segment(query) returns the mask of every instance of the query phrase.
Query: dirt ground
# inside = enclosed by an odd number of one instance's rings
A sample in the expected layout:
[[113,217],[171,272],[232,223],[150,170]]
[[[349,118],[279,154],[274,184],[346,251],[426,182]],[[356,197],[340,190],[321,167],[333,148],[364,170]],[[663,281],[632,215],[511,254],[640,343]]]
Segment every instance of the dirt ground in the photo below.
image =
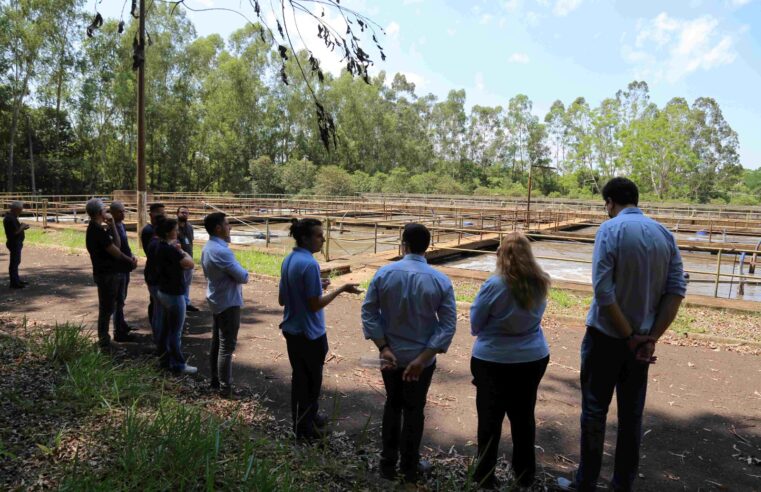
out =
[[[651,368],[638,490],[761,490],[761,359],[757,356],[737,353],[718,348],[661,344],[658,348],[659,362]],[[373,344],[361,336],[360,299],[342,296],[326,309],[330,350],[326,367],[322,407],[334,417],[333,431],[349,433],[359,439],[379,439],[384,390],[378,370],[361,366],[361,356],[378,356]],[[97,298],[87,253],[74,254],[62,249],[28,246],[23,251],[21,275],[33,285],[24,290],[11,290],[5,284],[0,289],[0,314],[20,318],[25,315],[30,323],[81,322],[93,326],[97,317]],[[551,347],[551,364],[540,387],[536,415],[538,425],[537,454],[544,472],[568,477],[578,459],[580,393],[579,388],[579,348],[584,328],[581,322],[547,318],[544,328]],[[234,370],[235,382],[257,392],[275,414],[289,420],[289,368],[285,344],[278,327],[282,312],[277,303],[277,282],[271,278],[254,277],[244,290],[245,302]],[[471,338],[465,309],[458,316],[458,329],[450,351],[440,356],[429,395],[424,447],[467,455],[475,454],[476,417],[475,396],[469,369]],[[196,271],[190,297],[204,311],[189,314],[190,329],[183,342],[191,363],[200,367],[202,375],[208,374],[207,354],[210,335],[211,317],[204,300],[205,282],[201,271]],[[136,351],[150,346],[146,317],[147,295],[140,266],[132,276],[126,313],[139,338],[138,344],[123,344]],[[611,405],[602,478],[610,477],[615,446],[615,404]],[[505,423],[501,452],[510,455],[509,424]],[[8,256],[2,251],[0,266],[5,271]]]

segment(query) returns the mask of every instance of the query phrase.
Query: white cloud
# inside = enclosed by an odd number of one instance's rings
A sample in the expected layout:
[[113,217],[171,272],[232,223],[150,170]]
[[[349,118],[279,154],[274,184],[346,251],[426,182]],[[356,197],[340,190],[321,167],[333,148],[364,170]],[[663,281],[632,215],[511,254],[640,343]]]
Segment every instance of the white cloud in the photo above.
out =
[[504,10],[511,13],[516,11],[520,6],[520,0],[507,0],[501,3],[501,5]]
[[418,4],[423,3],[424,0],[403,0],[403,5],[405,5]]
[[537,13],[533,11],[528,11],[530,12],[527,12],[525,17],[527,22],[530,26],[535,27],[539,25],[539,22],[541,18],[541,16]]
[[698,70],[710,70],[733,62],[737,55],[734,49],[734,41],[733,36],[719,32],[719,20],[708,15],[689,20],[675,19],[664,12],[650,20],[638,23],[636,40],[634,46],[624,45],[621,50],[625,60],[634,65],[638,76],[658,80],[664,80],[673,83]]
[[396,21],[392,21],[385,29],[386,35],[391,39],[397,38],[400,30],[400,26]]
[[408,72],[402,71],[398,72],[405,76],[408,82],[413,83],[417,89],[421,89],[425,88],[427,84],[427,80],[421,75],[413,72]]
[[477,72],[475,75],[475,81],[474,79],[475,86],[477,90],[482,91],[485,89],[484,77],[482,72]]
[[565,16],[578,8],[582,2],[582,0],[557,0],[553,9],[553,14],[557,16]]
[[493,17],[492,15],[488,14],[482,14],[480,18],[479,23],[485,25],[490,23]]
[[530,60],[529,56],[525,53],[521,53],[515,52],[517,53],[514,53],[509,57],[508,62],[511,63],[526,64],[530,62]]
[[730,0],[730,2],[731,6],[736,7],[741,7],[750,3],[753,0]]
[[448,36],[453,37],[456,35],[457,31],[455,28],[448,28],[447,31]]

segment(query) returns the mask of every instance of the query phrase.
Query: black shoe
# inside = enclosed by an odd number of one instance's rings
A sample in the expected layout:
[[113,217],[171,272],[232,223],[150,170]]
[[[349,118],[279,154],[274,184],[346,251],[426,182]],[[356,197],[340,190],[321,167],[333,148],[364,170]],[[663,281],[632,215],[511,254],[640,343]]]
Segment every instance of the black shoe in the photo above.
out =
[[217,380],[212,380],[210,383],[210,389],[213,391],[219,391],[220,389],[220,382]]
[[421,478],[424,479],[428,478],[431,474],[433,467],[431,463],[425,460],[420,460],[417,465],[416,469],[403,471],[404,479],[405,483],[417,483]]
[[313,421],[316,428],[322,429],[326,427],[329,421],[329,420],[324,414],[320,413],[316,414]]
[[224,399],[237,401],[241,399],[238,392],[234,391],[232,387],[220,387],[218,393],[220,397]]
[[121,331],[126,334],[130,333],[134,329],[125,323]]
[[28,286],[29,284],[29,282],[25,281],[20,281],[19,283],[24,286]]
[[9,288],[10,287],[12,289],[22,289],[26,288],[26,285],[19,283],[17,284],[10,284]]
[[186,309],[186,311],[191,312],[199,312],[200,310],[200,309],[191,304],[187,304]]
[[397,479],[397,474],[396,467],[385,466],[381,465],[379,469],[380,474],[383,479],[394,481]]
[[114,341],[120,343],[133,343],[137,341],[134,336],[126,333],[122,333],[114,336]]

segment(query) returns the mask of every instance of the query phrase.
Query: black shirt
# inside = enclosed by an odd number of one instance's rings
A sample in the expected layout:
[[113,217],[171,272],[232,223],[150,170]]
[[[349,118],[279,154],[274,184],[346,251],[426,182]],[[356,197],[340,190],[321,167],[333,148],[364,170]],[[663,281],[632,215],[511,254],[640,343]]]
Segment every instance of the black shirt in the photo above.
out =
[[148,246],[155,233],[153,225],[149,223],[145,225],[140,234],[140,239],[143,250],[147,255],[148,251]]
[[144,269],[144,276],[146,284],[150,286],[154,286],[158,284],[158,278],[157,265],[158,259],[156,258],[158,245],[162,241],[157,237],[153,236],[144,247],[144,249],[146,256],[146,261]]
[[109,245],[113,244],[113,239],[110,233],[101,226],[92,220],[88,226],[86,234],[86,246],[89,253],[93,268],[93,274],[107,274],[118,273],[121,269],[120,260],[113,257],[105,250]]
[[164,293],[170,295],[184,295],[185,291],[185,284],[183,270],[180,263],[184,255],[173,246],[164,241],[160,241],[157,246],[155,256],[159,290]]
[[3,221],[3,224],[6,237],[6,242],[7,246],[20,245],[23,243],[25,236],[25,232],[22,230],[17,236],[15,233],[20,227],[20,223],[17,217],[10,211],[5,214]]
[[178,240],[183,250],[188,253],[192,258],[193,254],[193,245],[194,235],[193,228],[191,224],[187,222],[184,223],[178,222]]

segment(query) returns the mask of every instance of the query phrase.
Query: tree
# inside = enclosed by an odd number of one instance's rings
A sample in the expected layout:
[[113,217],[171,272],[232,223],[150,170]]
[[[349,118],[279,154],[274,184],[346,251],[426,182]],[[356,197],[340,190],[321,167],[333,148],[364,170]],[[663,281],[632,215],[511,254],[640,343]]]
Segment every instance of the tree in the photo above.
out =
[[335,165],[322,166],[317,173],[315,181],[314,192],[319,195],[334,196],[347,196],[355,194],[354,184],[349,173],[345,170]]

